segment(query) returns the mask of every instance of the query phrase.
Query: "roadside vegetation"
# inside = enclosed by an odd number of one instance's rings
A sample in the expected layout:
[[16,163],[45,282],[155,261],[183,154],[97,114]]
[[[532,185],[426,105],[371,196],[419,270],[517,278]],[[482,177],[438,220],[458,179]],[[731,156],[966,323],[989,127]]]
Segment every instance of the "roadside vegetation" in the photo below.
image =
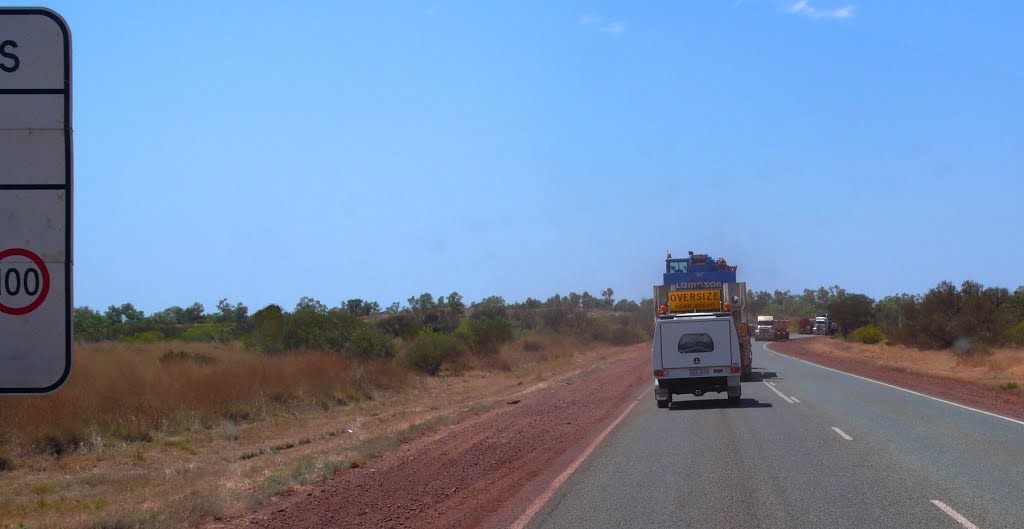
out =
[[850,293],[837,286],[804,291],[800,296],[781,291],[751,293],[751,309],[754,314],[768,314],[794,319],[828,312],[840,326],[839,340],[815,344],[816,352],[839,357],[857,357],[900,370],[937,376],[996,388],[1009,393],[1019,393],[1024,382],[1024,286],[1012,292],[1002,287],[986,287],[974,281],[966,281],[960,287],[948,282],[942,282],[922,295],[900,294],[876,300],[862,294]]
[[839,325],[843,337],[869,344],[884,343],[903,345],[923,350],[949,350],[958,356],[986,353],[995,348],[1024,347],[1024,285],[1012,292],[1003,287],[986,287],[974,281],[966,281],[959,287],[949,282],[942,282],[922,295],[904,293],[875,300],[863,294],[849,292],[837,286],[805,291],[798,295],[785,291],[751,292],[751,314],[768,314],[795,319],[827,312]]
[[[999,400],[1000,410],[1019,417],[1024,411],[1024,393],[1021,389],[1024,378],[1024,348],[993,347],[981,352],[958,354],[951,349],[941,350],[919,349],[915,347],[888,343],[865,344],[855,340],[825,339],[790,342],[779,347],[789,354],[811,353],[819,356],[806,359],[830,365],[829,360],[853,360],[855,365],[841,364],[834,366],[855,373],[857,364],[869,367],[877,366],[896,373],[921,375],[925,378],[934,377],[986,388],[995,392],[990,395],[994,402],[974,402],[983,409]],[[877,377],[869,371],[863,375],[873,378]],[[956,394],[948,396],[953,400],[957,400]],[[881,380],[886,381],[883,374]]]
[[245,512],[288,490],[321,483],[346,470],[370,465],[402,443],[553,387],[559,387],[622,358],[637,358],[636,346],[615,346],[553,335],[538,335],[512,340],[487,360],[468,355],[462,363],[448,363],[437,376],[425,375],[393,361],[352,362],[337,354],[314,352],[257,355],[240,344],[178,344],[172,355],[160,344],[127,345],[104,342],[79,345],[80,373],[47,404],[20,416],[21,425],[66,424],[56,435],[34,435],[38,442],[3,443],[0,467],[0,528],[109,528],[164,529],[201,526],[201,522]]
[[[337,471],[362,466],[393,445],[500,404],[511,394],[543,387],[546,381],[598,365],[606,354],[649,339],[653,300],[614,300],[611,288],[599,296],[572,293],[510,304],[495,296],[468,305],[457,292],[436,298],[428,292],[382,309],[377,303],[354,299],[332,306],[304,297],[290,311],[273,304],[251,313],[245,305],[222,300],[211,313],[198,303],[147,314],[127,303],[100,311],[80,306],[75,313],[76,361],[70,380],[58,391],[46,396],[5,400],[0,408],[0,490],[0,527],[140,527],[177,527],[260,503],[284,490],[327,479]],[[145,496],[148,508],[130,507]],[[233,484],[221,491],[217,483]]]
[[29,453],[57,456],[99,448],[109,443],[147,443],[160,436],[220,429],[225,422],[236,424],[266,419],[281,414],[333,408],[373,397],[376,392],[401,390],[416,377],[477,370],[508,370],[530,362],[550,360],[559,342],[545,337],[618,345],[634,344],[649,338],[653,300],[614,302],[612,289],[606,289],[600,299],[587,293],[552,296],[543,302],[533,299],[511,304],[493,296],[467,306],[457,292],[435,299],[429,292],[410,298],[404,308],[396,303],[383,310],[377,303],[353,299],[332,308],[312,298],[302,298],[291,312],[272,304],[250,315],[247,306],[222,300],[211,314],[199,302],[186,308],[172,307],[148,316],[128,303],[100,312],[83,306],[75,310],[76,364],[66,387],[48,396],[6,400],[0,410],[0,423],[5,425],[0,453],[0,473]]

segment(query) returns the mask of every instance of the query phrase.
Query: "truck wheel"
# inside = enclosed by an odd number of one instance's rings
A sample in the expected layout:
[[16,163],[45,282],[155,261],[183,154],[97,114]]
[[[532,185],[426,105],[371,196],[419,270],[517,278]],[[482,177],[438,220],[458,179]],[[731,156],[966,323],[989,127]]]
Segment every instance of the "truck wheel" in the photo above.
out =
[[656,400],[657,406],[660,409],[664,409],[669,407],[671,403],[671,400]]
[[735,391],[728,391],[728,399],[731,404],[738,404],[741,399],[742,392],[741,387]]

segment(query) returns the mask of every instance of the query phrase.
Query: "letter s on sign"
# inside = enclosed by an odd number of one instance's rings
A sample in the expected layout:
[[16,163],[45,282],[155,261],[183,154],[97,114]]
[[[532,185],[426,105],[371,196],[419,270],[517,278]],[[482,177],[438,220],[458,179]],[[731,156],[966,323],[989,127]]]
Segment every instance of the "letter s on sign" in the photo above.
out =
[[0,62],[0,69],[8,73],[12,73],[18,69],[20,65],[20,58],[8,49],[18,47],[17,43],[11,40],[4,40],[0,45],[0,57],[2,57],[9,60],[10,62],[6,61]]

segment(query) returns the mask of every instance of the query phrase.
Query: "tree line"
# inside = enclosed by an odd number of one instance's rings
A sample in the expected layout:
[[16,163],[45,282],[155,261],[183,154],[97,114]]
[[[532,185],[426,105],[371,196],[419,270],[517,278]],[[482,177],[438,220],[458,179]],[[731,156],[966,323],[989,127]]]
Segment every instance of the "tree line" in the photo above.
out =
[[991,347],[1024,345],[1024,285],[1013,291],[1002,287],[987,287],[970,279],[959,286],[945,280],[923,294],[900,293],[876,300],[864,294],[849,292],[838,286],[814,290],[806,289],[800,294],[793,294],[788,291],[750,292],[748,296],[751,315],[764,314],[794,318],[828,313],[840,326],[843,334],[851,334],[860,329],[868,329],[862,333],[892,342],[924,349],[939,349],[955,347],[956,352],[965,353]]
[[[383,308],[378,302],[350,298],[333,307],[306,296],[290,310],[271,304],[251,314],[247,305],[222,299],[211,313],[199,302],[186,307],[175,306],[147,315],[129,303],[111,306],[102,312],[86,307],[75,308],[74,327],[77,341],[119,340],[140,342],[240,340],[254,350],[268,354],[302,350],[326,350],[361,358],[394,358],[397,354],[425,350],[423,356],[444,357],[465,352],[481,355],[494,354],[503,343],[533,333],[554,333],[617,344],[635,343],[651,336],[654,299],[616,300],[610,287],[597,296],[584,292],[511,303],[496,295],[468,304],[458,292],[440,296],[424,293]],[[795,294],[788,291],[749,291],[747,315],[769,314],[790,319],[829,313],[844,334],[863,336],[921,348],[951,348],[966,351],[995,346],[1024,345],[1024,288],[986,287],[971,280],[958,286],[945,281],[923,294],[899,294],[877,299],[833,285]]]
[[308,350],[328,351],[363,359],[404,357],[413,367],[435,374],[445,360],[459,354],[493,355],[505,342],[535,333],[551,333],[622,345],[636,343],[650,337],[654,300],[614,300],[614,290],[607,288],[598,297],[586,292],[553,295],[544,301],[532,298],[510,304],[497,295],[468,305],[457,291],[436,297],[428,292],[408,298],[406,305],[394,303],[383,309],[378,303],[352,298],[331,307],[314,298],[302,297],[291,311],[273,303],[251,314],[247,306],[222,299],[214,312],[207,312],[201,302],[185,307],[172,307],[147,315],[129,303],[111,306],[102,312],[86,307],[75,308],[75,339],[82,341],[120,340],[130,342],[240,340],[254,351],[269,354]]

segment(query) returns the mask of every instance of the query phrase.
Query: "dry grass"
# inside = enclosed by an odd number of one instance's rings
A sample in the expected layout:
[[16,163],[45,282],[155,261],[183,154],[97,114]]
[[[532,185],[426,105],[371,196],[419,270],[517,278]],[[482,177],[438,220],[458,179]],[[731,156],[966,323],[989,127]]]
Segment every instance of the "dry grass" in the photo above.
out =
[[869,358],[881,365],[893,368],[996,387],[1004,386],[1012,388],[1012,384],[1024,384],[1024,349],[1002,348],[959,358],[948,350],[921,350],[905,346],[877,344],[869,345],[837,340],[817,340],[813,346],[816,351],[833,356],[846,357]]
[[[155,529],[194,526],[200,521],[242,512],[283,491],[325,480],[346,469],[373,463],[373,459],[401,443],[552,385],[600,365],[607,357],[625,353],[629,348],[593,347],[555,337],[514,341],[490,359],[468,359],[460,372],[439,377],[416,376],[389,364],[358,364],[337,356],[314,353],[277,357],[253,355],[237,345],[101,344],[79,346],[72,380],[56,394],[40,398],[0,400],[0,419],[6,427],[0,451],[6,470],[0,468],[0,527],[110,528],[123,527]],[[60,431],[75,432],[80,439],[59,456],[41,449],[39,439]],[[501,358],[509,372],[496,372],[484,364]],[[187,354],[166,355],[169,361],[159,361],[170,349]]]
[[502,346],[497,355],[487,359],[487,367],[504,371],[531,369],[544,369],[546,364],[562,359],[568,358],[587,350],[595,350],[595,346],[584,342],[576,338],[557,335],[541,334],[517,339]]
[[371,395],[375,389],[399,387],[405,383],[408,375],[397,367],[385,363],[361,364],[340,356],[321,353],[304,353],[270,357],[249,352],[237,344],[138,344],[104,343],[76,345],[74,370],[66,386],[53,394],[41,397],[9,399],[0,402],[0,424],[4,424],[3,445],[15,453],[31,449],[56,455],[99,448],[111,442],[152,441],[156,434],[169,435],[200,431],[222,426],[224,422],[239,423],[265,418],[275,413],[318,407],[325,408],[361,400]]

